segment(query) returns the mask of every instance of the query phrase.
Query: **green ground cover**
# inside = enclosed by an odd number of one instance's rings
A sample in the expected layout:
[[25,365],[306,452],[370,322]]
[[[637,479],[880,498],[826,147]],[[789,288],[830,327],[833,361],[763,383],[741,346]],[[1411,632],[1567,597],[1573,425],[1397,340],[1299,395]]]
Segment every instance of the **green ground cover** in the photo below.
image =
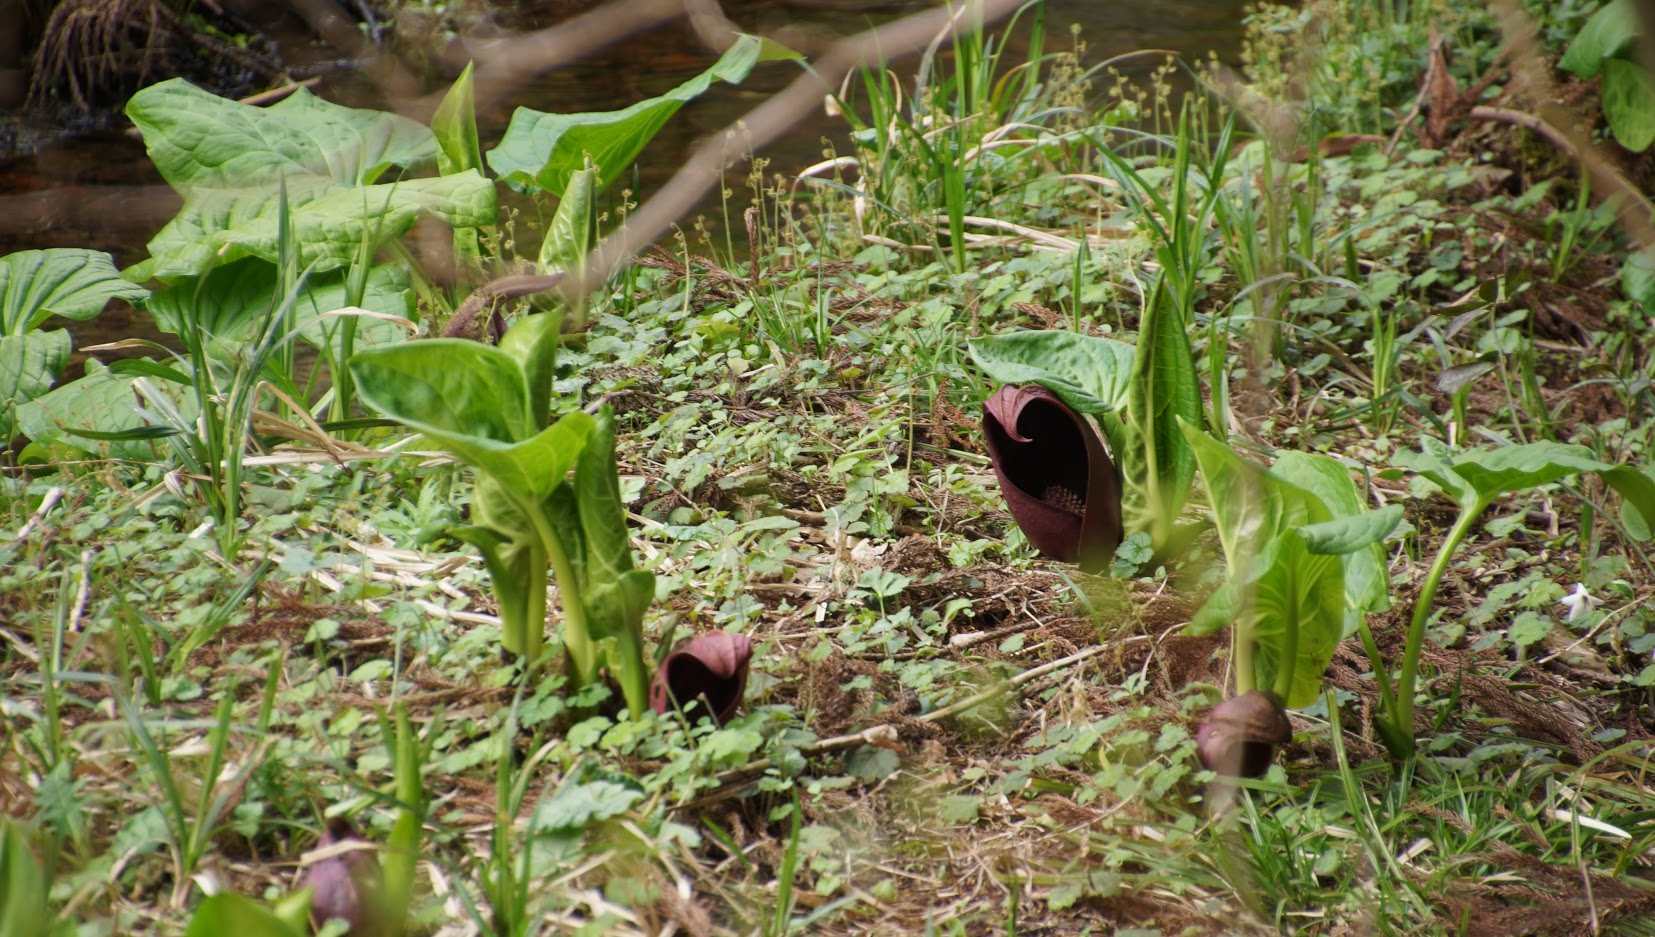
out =
[[[575,272],[636,207],[632,193],[602,184],[698,86],[743,77],[776,51],[739,43],[712,71],[626,119],[534,115],[485,159],[462,78],[431,127],[300,97],[262,112],[159,85],[129,107],[164,175],[194,197],[129,276],[46,253],[0,260],[0,423],[21,436],[0,479],[1,933],[308,934],[307,911],[343,890],[378,908],[353,934],[1655,933],[1655,577],[1649,557],[1653,267],[1637,258],[1647,155],[1615,148],[1628,112],[1556,61],[1578,34],[1606,61],[1634,62],[1619,7],[1513,8],[1336,1],[1251,12],[1246,74],[1199,62],[1134,80],[1084,61],[1075,36],[1042,36],[1015,62],[992,32],[942,44],[913,79],[870,70],[841,93],[855,146],[800,178],[755,168],[723,218],[684,227],[750,233],[750,252],[723,235],[668,238],[588,294],[525,293],[483,271]],[[1122,539],[1092,572],[1040,558],[1008,511],[983,441],[982,405],[1010,373],[1091,410],[1122,472]],[[729,720],[640,703],[650,674],[683,637],[724,631],[752,642],[743,707]],[[1203,768],[1197,734],[1216,705],[1258,685],[1288,702],[1292,735],[1259,778],[1230,779]],[[179,343],[60,382],[70,343],[49,318],[93,315],[111,296],[146,305]],[[1509,115],[1558,119],[1555,100],[1603,123],[1573,144],[1627,185],[1620,193]],[[422,214],[446,223],[459,287],[443,288],[403,238]],[[238,164],[181,147],[193,119],[246,130]],[[529,192],[538,211],[497,212],[489,169]],[[1045,346],[1019,363],[990,337],[1030,332]],[[1059,348],[1115,347],[1075,374]]]

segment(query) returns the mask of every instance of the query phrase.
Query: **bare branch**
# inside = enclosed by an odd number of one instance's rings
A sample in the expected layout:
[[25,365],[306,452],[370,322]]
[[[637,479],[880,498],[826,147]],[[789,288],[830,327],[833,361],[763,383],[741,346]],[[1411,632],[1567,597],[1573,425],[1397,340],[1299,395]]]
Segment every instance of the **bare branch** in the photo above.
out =
[[725,168],[745,162],[753,152],[775,141],[813,109],[853,70],[921,50],[939,34],[953,35],[1011,14],[1023,0],[978,0],[962,8],[934,8],[837,42],[809,71],[702,145],[664,187],[629,218],[627,224],[602,242],[589,260],[584,277],[567,280],[562,288],[567,296],[579,296],[597,287],[639,250],[656,240],[688,213],[713,186],[721,181]]
[[464,43],[465,55],[478,63],[474,86],[477,110],[481,112],[491,108],[523,82],[543,73],[579,60],[629,35],[647,30],[685,13],[684,0],[615,0],[554,26],[524,35],[492,41]]

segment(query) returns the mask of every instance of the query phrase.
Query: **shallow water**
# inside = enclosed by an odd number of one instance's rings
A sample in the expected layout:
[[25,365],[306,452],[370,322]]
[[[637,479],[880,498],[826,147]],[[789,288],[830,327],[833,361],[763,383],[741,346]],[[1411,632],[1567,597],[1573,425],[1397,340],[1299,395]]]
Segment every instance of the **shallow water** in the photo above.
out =
[[[77,246],[109,251],[123,267],[145,258],[147,240],[174,214],[180,202],[150,165],[140,140],[124,132],[64,133],[55,128],[25,127],[0,119],[0,153],[8,140],[15,155],[0,159],[0,255],[21,249]],[[562,112],[614,109],[667,90],[708,66],[715,56],[696,41],[687,25],[679,20],[614,44],[582,62],[543,76],[478,118],[485,149],[500,138],[515,106]],[[1088,66],[1127,52],[1150,48],[1172,50],[1191,60],[1213,53],[1232,60],[1239,48],[1243,0],[1164,0],[1153,4],[1099,0],[1049,0],[1046,7],[1047,49],[1069,47],[1072,26],[1078,26]],[[796,67],[783,63],[762,66],[740,87],[718,84],[671,119],[638,163],[636,188],[646,195],[660,186],[707,135],[716,133],[796,76]],[[727,5],[727,13],[742,29],[779,37],[805,52],[815,52],[831,41],[919,8],[865,0],[791,0]],[[818,111],[765,152],[770,172],[791,172],[822,159],[825,137],[842,153],[849,151],[843,120]],[[78,346],[124,337],[158,337],[144,317],[112,310],[92,322],[76,324]],[[336,76],[323,82],[319,94],[358,106],[370,105],[362,83]],[[717,227],[722,213],[716,195],[699,209]],[[1154,63],[1138,59],[1128,71],[1144,72]],[[1013,34],[1012,46],[1026,41],[1026,27]],[[507,204],[527,208],[527,201],[508,199]],[[898,66],[897,73],[911,80],[911,70]]]

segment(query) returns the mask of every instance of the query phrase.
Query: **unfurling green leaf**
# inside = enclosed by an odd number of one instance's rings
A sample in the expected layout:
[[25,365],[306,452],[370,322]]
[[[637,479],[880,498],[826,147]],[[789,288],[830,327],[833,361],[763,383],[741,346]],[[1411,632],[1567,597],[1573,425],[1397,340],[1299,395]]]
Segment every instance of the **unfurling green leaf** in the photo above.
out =
[[1156,548],[1164,548],[1171,539],[1172,526],[1184,504],[1195,470],[1195,461],[1179,422],[1200,423],[1202,415],[1199,385],[1188,335],[1180,313],[1163,281],[1152,290],[1143,317],[1128,387],[1127,428],[1139,444],[1125,444],[1119,458],[1125,486],[1123,510],[1127,532],[1149,530]]

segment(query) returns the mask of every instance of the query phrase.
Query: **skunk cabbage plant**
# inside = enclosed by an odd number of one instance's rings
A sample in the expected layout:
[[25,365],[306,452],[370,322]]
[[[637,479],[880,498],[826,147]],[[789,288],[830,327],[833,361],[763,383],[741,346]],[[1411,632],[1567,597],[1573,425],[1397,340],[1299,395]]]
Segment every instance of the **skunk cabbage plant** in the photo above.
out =
[[358,353],[349,364],[366,403],[420,433],[478,471],[471,525],[454,532],[481,550],[499,602],[504,648],[532,665],[539,656],[546,621],[548,564],[556,576],[572,693],[597,680],[605,663],[619,682],[631,714],[640,715],[647,704],[649,677],[642,658],[642,619],[654,595],[654,574],[634,568],[615,466],[613,420],[608,406],[593,416],[577,410],[553,420],[550,409],[560,316],[541,314],[523,318],[507,332],[498,347],[460,339],[430,339],[374,348]]
[[975,362],[990,376],[1008,386],[996,392],[985,405],[985,429],[990,455],[1013,517],[1034,545],[1051,558],[1077,563],[1088,572],[1106,568],[1123,536],[1144,531],[1159,554],[1173,547],[1175,521],[1184,504],[1195,469],[1193,457],[1176,421],[1201,422],[1202,408],[1189,336],[1163,288],[1156,286],[1147,301],[1137,345],[1060,330],[1019,332],[973,340],[968,347]]
[[337,817],[330,820],[319,847],[333,853],[310,866],[304,883],[311,889],[310,918],[313,928],[319,931],[328,920],[339,919],[348,923],[350,937],[376,937],[390,932],[385,903],[383,872],[372,848],[354,831],[346,820]]
[[724,724],[737,712],[744,694],[752,651],[751,640],[745,635],[724,631],[715,631],[692,637],[680,643],[661,663],[650,686],[650,703],[656,712],[664,714],[674,707],[682,707],[700,699],[718,724]]
[[1346,467],[1330,457],[1297,452],[1283,452],[1268,470],[1248,460],[1187,422],[1183,428],[1198,461],[1227,562],[1228,577],[1196,614],[1186,632],[1199,635],[1231,626],[1237,695],[1268,688],[1286,707],[1308,706],[1320,697],[1322,676],[1338,644],[1365,624],[1365,614],[1388,605],[1388,581],[1379,543],[1402,518],[1399,504],[1367,512]]
[[1292,739],[1292,729],[1280,700],[1271,691],[1255,689],[1231,698],[1216,707],[1199,727],[1196,736],[1197,755],[1204,767],[1221,775],[1256,779],[1265,773],[1273,759],[1275,747],[1286,743]]
[[1096,424],[1064,403],[1055,393],[1036,385],[1009,385],[1001,387],[985,404],[984,427],[988,450],[1006,502],[1016,522],[1036,548],[1053,559],[1074,563],[1091,572],[1108,564],[1122,538],[1120,478]]

